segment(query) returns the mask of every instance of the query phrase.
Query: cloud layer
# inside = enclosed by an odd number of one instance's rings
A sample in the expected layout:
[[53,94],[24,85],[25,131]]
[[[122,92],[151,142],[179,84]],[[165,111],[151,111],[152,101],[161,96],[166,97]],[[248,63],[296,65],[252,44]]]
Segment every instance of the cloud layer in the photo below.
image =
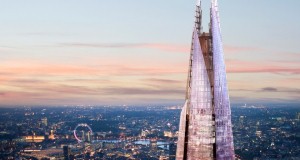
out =
[[[14,59],[9,59],[0,64],[0,96],[1,104],[42,104],[46,103],[51,104],[72,104],[80,102],[87,104],[89,102],[95,104],[108,104],[136,102],[142,103],[142,99],[156,100],[160,103],[168,103],[167,100],[179,100],[184,98],[189,54],[189,47],[184,45],[156,43],[121,43],[103,44],[81,43],[61,43],[60,47],[73,49],[74,48],[95,48],[100,51],[104,48],[114,49],[124,51],[129,48],[146,50],[150,52],[159,52],[167,57],[178,56],[184,56],[180,61],[171,59],[162,60],[158,63],[150,56],[146,58],[143,56],[132,57],[120,56],[121,60],[115,61],[113,57],[104,57],[86,58],[79,61],[66,63],[58,61],[49,61],[45,59],[38,60]],[[225,45],[225,52],[228,53],[226,61],[229,80],[233,80],[240,83],[230,83],[230,92],[232,97],[237,97],[241,100],[260,99],[256,96],[284,99],[294,99],[299,96],[299,89],[290,87],[286,83],[270,86],[266,81],[265,76],[257,76],[253,82],[238,80],[243,75],[253,74],[260,75],[269,75],[276,78],[285,77],[284,81],[290,81],[291,85],[296,83],[300,78],[300,67],[297,62],[285,60],[280,61],[270,60],[272,61],[240,60],[235,55],[252,52],[261,52],[265,50],[253,47],[237,47]],[[253,90],[238,87],[245,86],[246,82],[249,86],[255,86],[254,82],[262,82]],[[134,55],[135,53],[126,53],[126,55]],[[16,103],[14,99],[20,100]]]

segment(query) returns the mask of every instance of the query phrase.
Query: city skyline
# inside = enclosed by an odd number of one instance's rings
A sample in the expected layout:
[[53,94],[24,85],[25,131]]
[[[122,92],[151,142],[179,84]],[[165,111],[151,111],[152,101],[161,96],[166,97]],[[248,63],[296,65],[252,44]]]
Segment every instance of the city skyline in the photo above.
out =
[[[110,105],[135,104],[181,104],[184,100],[186,77],[190,48],[191,29],[193,28],[194,2],[174,1],[161,1],[141,2],[133,0],[129,2],[112,1],[108,2],[92,1],[90,3],[77,1],[67,2],[54,1],[42,2],[32,0],[24,2],[6,1],[1,5],[0,18],[1,22],[0,29],[0,57],[2,61],[0,65],[0,105],[89,105],[106,104]],[[297,43],[300,36],[300,24],[296,16],[300,12],[297,8],[300,2],[294,1],[273,3],[270,8],[271,1],[260,1],[256,0],[249,2],[238,2],[232,3],[219,1],[226,63],[230,97],[233,103],[298,103],[300,90],[298,83],[300,79],[299,73],[300,47]],[[209,8],[209,2],[203,1],[204,14]]]

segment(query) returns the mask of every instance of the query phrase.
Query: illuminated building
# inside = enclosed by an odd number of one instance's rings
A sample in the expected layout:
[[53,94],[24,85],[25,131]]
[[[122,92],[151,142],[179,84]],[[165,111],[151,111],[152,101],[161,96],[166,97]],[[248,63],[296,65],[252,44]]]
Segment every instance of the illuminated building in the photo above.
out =
[[51,140],[55,140],[55,138],[54,131],[52,129],[50,132],[49,139]]
[[234,151],[232,131],[230,102],[227,87],[226,72],[223,51],[219,17],[217,0],[212,0],[210,14],[210,26],[208,34],[202,31],[202,17],[201,2],[198,2],[196,8],[196,15],[195,28],[193,34],[190,61],[186,94],[186,101],[181,113],[176,158],[178,160],[202,160],[234,160]]
[[48,121],[46,117],[44,118],[42,118],[41,121],[44,126],[48,126]]
[[173,137],[173,133],[170,131],[164,131],[164,135],[165,137],[169,137],[172,138]]
[[91,132],[88,132],[87,135],[87,141],[90,142],[91,142]]
[[25,142],[34,143],[39,143],[44,141],[45,139],[45,137],[43,136],[38,136],[34,134],[36,133],[33,133],[33,135],[23,137],[23,140],[24,138]]
[[85,132],[86,131],[82,130],[82,140],[84,143],[86,139],[85,138]]
[[144,138],[148,136],[149,132],[148,130],[142,130],[141,133],[141,137],[145,137]]

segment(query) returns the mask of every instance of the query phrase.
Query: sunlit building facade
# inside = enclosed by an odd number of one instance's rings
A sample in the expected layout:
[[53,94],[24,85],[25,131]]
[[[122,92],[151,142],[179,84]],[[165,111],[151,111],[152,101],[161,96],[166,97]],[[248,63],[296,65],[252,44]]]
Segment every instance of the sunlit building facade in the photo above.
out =
[[234,151],[232,131],[230,102],[228,93],[225,67],[219,18],[217,0],[212,0],[211,5],[209,30],[208,34],[202,31],[202,14],[200,2],[197,3],[196,10],[196,21],[192,39],[192,43],[186,95],[186,101],[181,113],[176,158],[178,160],[215,160],[229,160],[234,159]]

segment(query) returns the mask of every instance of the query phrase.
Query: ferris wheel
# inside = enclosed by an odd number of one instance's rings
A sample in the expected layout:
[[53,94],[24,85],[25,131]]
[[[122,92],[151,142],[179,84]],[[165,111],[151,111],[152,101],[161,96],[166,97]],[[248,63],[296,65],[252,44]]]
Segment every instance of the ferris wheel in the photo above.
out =
[[[88,141],[91,141],[91,137],[93,134],[93,132],[91,128],[88,124],[84,123],[80,123],[82,124],[78,124],[75,128],[73,132],[74,132],[74,136],[75,138],[79,143],[82,142],[86,141],[85,136],[86,138],[86,134],[84,133],[87,133],[87,137]],[[81,136],[82,134],[81,138],[80,138],[78,130],[79,128],[83,129],[81,131],[82,133]]]

